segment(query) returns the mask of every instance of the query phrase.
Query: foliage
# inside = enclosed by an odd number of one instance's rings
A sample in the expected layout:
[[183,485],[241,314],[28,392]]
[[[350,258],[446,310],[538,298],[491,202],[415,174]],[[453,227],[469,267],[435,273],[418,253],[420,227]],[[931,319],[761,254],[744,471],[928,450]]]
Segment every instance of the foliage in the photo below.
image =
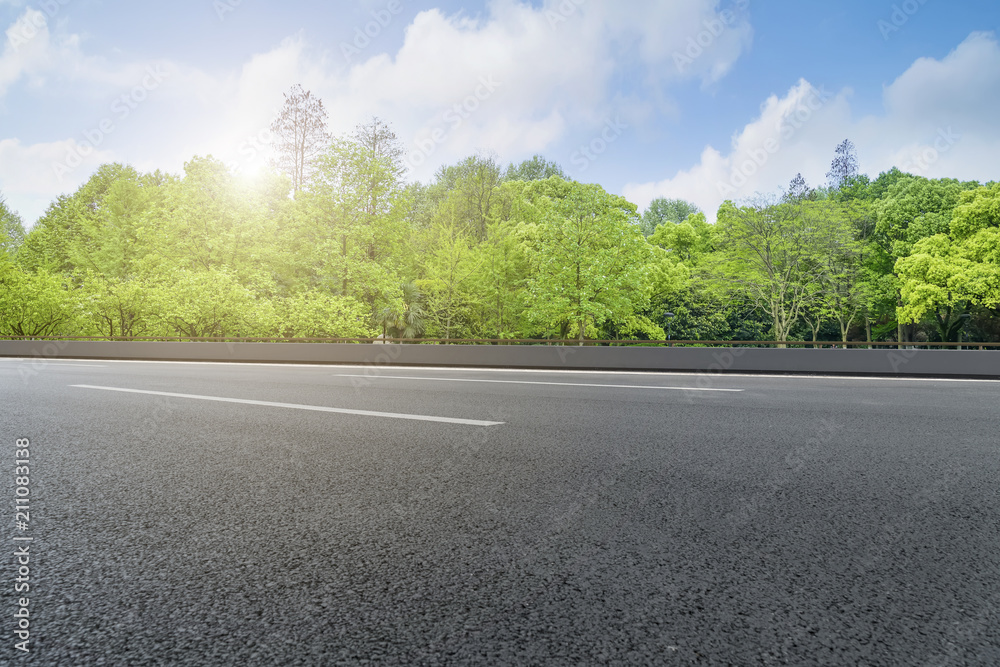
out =
[[277,305],[279,334],[284,337],[305,338],[372,338],[376,335],[374,329],[368,322],[366,305],[352,298],[332,295],[315,290],[310,290],[297,293],[280,301]]
[[508,181],[525,181],[544,180],[556,176],[565,180],[568,178],[561,166],[554,162],[549,161],[538,154],[529,159],[524,161],[518,165],[509,165],[504,175],[504,179]]
[[44,272],[28,272],[0,257],[0,335],[9,335],[21,337],[42,337],[77,333],[74,324],[78,314],[68,285],[59,276]]
[[720,241],[724,249],[720,254],[719,275],[740,287],[757,306],[771,318],[775,340],[785,340],[803,315],[823,293],[823,282],[828,276],[827,259],[844,249],[852,237],[847,218],[834,202],[777,203],[760,199],[749,205],[737,206],[728,202],[720,209],[719,224]]
[[25,233],[22,221],[19,215],[7,206],[2,196],[0,196],[0,256],[4,256],[8,259],[12,259],[24,241]]
[[133,337],[150,335],[154,329],[155,312],[152,297],[152,286],[144,280],[135,278],[123,279],[109,279],[102,275],[87,274],[77,296],[80,302],[87,334],[95,333],[110,339],[117,337]]
[[177,269],[164,276],[163,280],[147,291],[159,324],[158,336],[174,334],[186,338],[231,337],[272,337],[279,331],[280,324],[273,304],[249,287],[242,285],[228,269],[211,269],[204,271]]
[[694,204],[678,199],[657,198],[652,201],[641,219],[641,227],[644,235],[648,237],[654,234],[658,227],[667,223],[679,224],[691,216],[702,212]]
[[526,190],[528,203],[522,215],[522,235],[528,245],[532,269],[527,284],[530,300],[527,312],[528,319],[546,334],[554,333],[553,325],[560,325],[560,333],[573,330],[581,344],[589,327],[599,327],[607,321],[622,322],[636,311],[645,307],[650,298],[649,263],[654,253],[632,221],[635,215],[635,207],[624,199],[607,193],[600,186],[579,184],[554,177],[543,181],[534,181]]
[[996,308],[1000,303],[1000,184],[962,193],[947,231],[916,241],[911,254],[896,261],[896,270],[902,283],[900,316],[907,321],[916,322],[930,315],[934,316],[941,340],[954,340],[964,324],[959,316],[974,306]]
[[872,178],[858,172],[856,152],[848,140],[840,145],[830,172],[831,187],[811,188],[799,173],[781,197],[722,204],[714,225],[691,202],[657,198],[640,217],[634,205],[598,186],[568,180],[559,165],[538,155],[504,169],[496,156],[482,152],[441,168],[428,183],[405,183],[404,147],[389,124],[376,117],[337,137],[328,136],[320,101],[298,87],[287,97],[282,119],[287,175],[267,172],[250,181],[209,156],[191,158],[181,174],[145,173],[123,164],[101,165],[77,191],[57,198],[28,233],[0,199],[0,332],[11,335],[73,334],[100,337],[346,337],[547,338],[658,339],[669,330],[674,339],[714,340],[887,338],[955,340],[960,328],[983,338],[1000,339],[1000,186],[926,179],[892,169]]

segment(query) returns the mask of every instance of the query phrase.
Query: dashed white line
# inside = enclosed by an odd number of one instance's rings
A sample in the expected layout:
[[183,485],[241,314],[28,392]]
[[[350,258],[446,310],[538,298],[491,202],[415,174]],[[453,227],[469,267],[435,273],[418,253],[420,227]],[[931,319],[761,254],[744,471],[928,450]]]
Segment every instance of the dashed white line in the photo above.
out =
[[342,414],[397,419],[477,426],[483,427],[501,425],[506,422],[485,421],[433,416],[382,412],[295,404],[201,395],[110,387],[86,385],[69,385],[75,388],[109,391],[199,400],[241,404]]
[[641,385],[624,385],[600,383],[579,383],[527,381],[478,379],[456,378],[443,378],[403,376],[368,375],[354,374],[332,374],[336,377],[376,379],[413,380],[428,381],[451,382],[485,383],[504,384],[560,386],[581,387],[616,388],[658,390],[704,391],[713,392],[730,392],[734,393],[743,392],[743,389],[706,388],[671,386]]

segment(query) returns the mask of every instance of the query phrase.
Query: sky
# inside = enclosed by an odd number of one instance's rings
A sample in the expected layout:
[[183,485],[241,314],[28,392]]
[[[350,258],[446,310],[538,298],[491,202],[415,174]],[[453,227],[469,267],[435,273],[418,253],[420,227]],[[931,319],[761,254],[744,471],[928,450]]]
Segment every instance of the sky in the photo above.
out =
[[493,154],[503,165],[539,154],[560,164],[570,177],[625,196],[643,211],[655,197],[683,198],[700,206],[712,221],[721,202],[781,191],[800,172],[811,186],[824,185],[837,144],[848,138],[856,145],[861,171],[873,176],[894,166],[931,178],[949,177],[986,182],[1000,179],[1000,4],[993,0],[842,0],[835,2],[740,0],[494,0],[483,2],[372,0],[353,2],[233,0],[175,0],[169,4],[90,0],[0,0],[0,188],[0,194],[29,227],[59,195],[75,192],[102,163],[118,162],[180,174],[192,157],[211,155],[248,177],[267,166],[272,137],[268,129],[290,87],[298,83],[324,101],[332,134],[345,134],[374,116],[389,122],[405,146],[409,181],[431,182],[437,169],[475,154]]

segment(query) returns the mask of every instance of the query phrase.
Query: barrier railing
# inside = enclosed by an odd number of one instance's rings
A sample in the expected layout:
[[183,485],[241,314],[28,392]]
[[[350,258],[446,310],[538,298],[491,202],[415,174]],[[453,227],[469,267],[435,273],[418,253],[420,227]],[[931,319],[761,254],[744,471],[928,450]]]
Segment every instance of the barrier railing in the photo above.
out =
[[430,339],[378,338],[329,338],[287,337],[273,338],[234,336],[220,337],[178,337],[144,336],[127,337],[113,336],[49,336],[45,337],[7,336],[0,340],[139,342],[210,342],[233,343],[326,343],[349,344],[433,344],[456,345],[529,345],[647,347],[743,347],[829,349],[833,348],[898,349],[970,349],[987,350],[1000,349],[1000,343],[968,342],[939,342],[921,341],[915,342],[821,341],[737,341],[699,340],[592,340],[564,339],[450,339],[434,338]]

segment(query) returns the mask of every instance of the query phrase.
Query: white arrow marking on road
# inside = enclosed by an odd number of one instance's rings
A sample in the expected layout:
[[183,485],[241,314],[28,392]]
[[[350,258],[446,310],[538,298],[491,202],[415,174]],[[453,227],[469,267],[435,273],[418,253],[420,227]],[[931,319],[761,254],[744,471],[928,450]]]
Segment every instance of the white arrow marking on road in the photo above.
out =
[[476,379],[419,377],[405,376],[394,376],[347,374],[334,374],[335,377],[346,377],[355,378],[413,380],[451,382],[495,383],[506,384],[541,385],[581,387],[593,387],[639,389],[677,390],[690,391],[739,392],[743,392],[743,389],[705,388],[691,387],[632,385],[598,384],[556,382],[524,381]]
[[262,406],[364,416],[455,424],[475,426],[492,426],[501,425],[506,422],[487,421],[420,415],[382,412],[295,404],[210,396],[109,387],[86,385],[70,385],[71,387],[78,388],[140,394],[169,397]]

